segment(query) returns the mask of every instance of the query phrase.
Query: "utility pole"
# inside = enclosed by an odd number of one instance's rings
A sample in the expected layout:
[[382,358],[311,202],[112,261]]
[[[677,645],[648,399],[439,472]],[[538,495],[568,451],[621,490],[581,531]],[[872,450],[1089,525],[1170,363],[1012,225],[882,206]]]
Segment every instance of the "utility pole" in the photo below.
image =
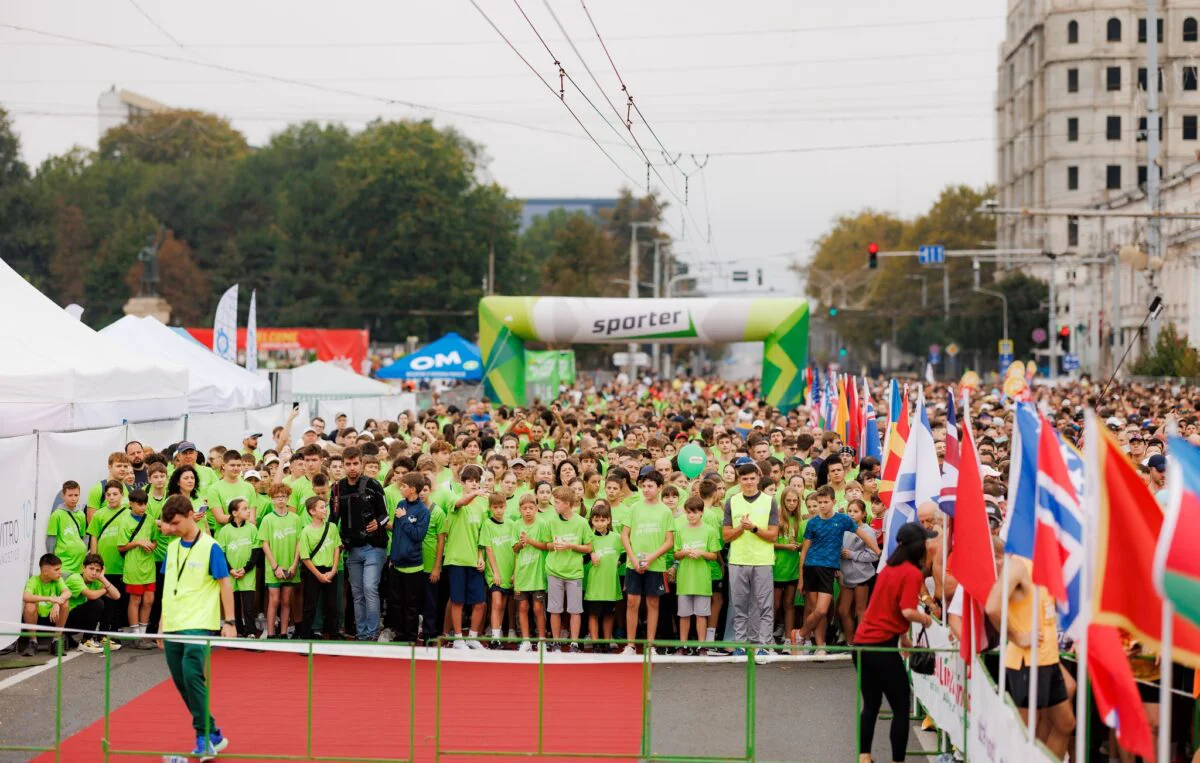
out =
[[944,308],[944,322],[948,324],[950,317],[950,293],[948,271],[948,263],[943,263],[943,286]]
[[1056,285],[1057,270],[1056,265],[1057,254],[1047,252],[1046,256],[1050,259],[1050,275],[1048,282],[1048,373],[1050,382],[1054,382],[1058,379],[1057,359],[1058,361],[1057,344],[1058,338],[1055,326],[1057,316]]
[[[1161,212],[1161,192],[1159,172],[1159,127],[1160,123],[1158,85],[1159,81],[1158,64],[1158,0],[1147,0],[1146,34],[1147,44],[1147,198],[1151,213],[1156,215]],[[1161,218],[1156,216],[1148,221],[1147,234],[1148,253],[1151,263],[1162,256],[1161,245]],[[1151,297],[1157,296],[1156,269],[1152,263],[1147,270],[1147,283]],[[1152,347],[1156,341],[1160,322],[1155,316],[1149,323],[1149,342]]]
[[495,253],[494,242],[489,241],[488,270],[488,286],[487,293],[492,296],[495,292]]
[[[653,222],[630,222],[631,232],[629,271],[629,299],[635,299],[639,298],[639,253],[638,230],[644,227],[653,227]],[[629,343],[627,350],[628,354],[628,362],[626,368],[626,372],[631,382],[636,384],[637,376],[637,369],[634,360],[637,350],[637,343]]]
[[[654,243],[653,275],[652,279],[653,283],[652,296],[656,299],[661,298],[662,270],[662,245],[671,243],[671,238],[655,238]],[[657,376],[660,372],[661,345],[656,341],[651,347],[652,356],[651,365],[652,373]]]

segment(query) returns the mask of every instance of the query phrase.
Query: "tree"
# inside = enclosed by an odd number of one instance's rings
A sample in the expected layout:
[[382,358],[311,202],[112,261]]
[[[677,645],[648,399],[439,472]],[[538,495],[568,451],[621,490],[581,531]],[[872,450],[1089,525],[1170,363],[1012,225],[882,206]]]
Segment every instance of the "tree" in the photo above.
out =
[[50,231],[50,209],[43,199],[33,193],[29,168],[20,158],[20,140],[13,131],[7,112],[0,108],[0,256],[14,269],[40,288],[47,288],[49,254],[53,247]]
[[1186,336],[1179,334],[1174,324],[1166,321],[1160,329],[1154,348],[1150,352],[1145,352],[1130,367],[1131,373],[1142,376],[1175,377],[1200,377],[1200,352],[1188,345]]
[[98,156],[102,160],[124,159],[155,164],[172,164],[187,159],[201,157],[220,160],[237,160],[250,152],[244,135],[232,128],[227,119],[195,110],[168,110],[148,114],[112,128],[100,138]]

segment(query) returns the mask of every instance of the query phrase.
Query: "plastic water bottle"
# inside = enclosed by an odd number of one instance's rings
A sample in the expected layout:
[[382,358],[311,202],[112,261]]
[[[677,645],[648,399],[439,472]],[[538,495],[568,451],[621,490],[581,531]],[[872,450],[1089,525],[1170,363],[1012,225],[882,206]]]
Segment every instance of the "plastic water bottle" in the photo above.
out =
[[190,763],[189,758],[185,756],[171,755],[167,755],[162,758],[163,763]]

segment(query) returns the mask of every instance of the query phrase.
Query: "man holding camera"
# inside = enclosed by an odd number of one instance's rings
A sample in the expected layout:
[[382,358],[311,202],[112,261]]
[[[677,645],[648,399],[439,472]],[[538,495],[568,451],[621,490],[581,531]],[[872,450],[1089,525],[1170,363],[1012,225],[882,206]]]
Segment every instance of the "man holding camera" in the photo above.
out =
[[380,633],[380,581],[385,561],[389,520],[385,502],[384,490],[378,481],[362,474],[362,453],[356,446],[346,447],[342,454],[346,476],[334,486],[331,504],[331,521],[337,522],[347,553],[347,569],[350,582],[356,628],[356,638],[361,641],[375,641]]

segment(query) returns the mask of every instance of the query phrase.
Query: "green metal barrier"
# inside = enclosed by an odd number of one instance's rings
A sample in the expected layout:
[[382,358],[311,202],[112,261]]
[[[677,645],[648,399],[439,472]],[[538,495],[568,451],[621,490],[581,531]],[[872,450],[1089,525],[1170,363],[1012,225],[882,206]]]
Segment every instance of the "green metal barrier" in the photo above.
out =
[[[855,749],[857,755],[861,729],[861,661],[855,657],[862,652],[896,652],[917,653],[958,652],[953,648],[906,648],[845,646],[753,645],[731,642],[703,642],[704,648],[745,651],[746,710],[744,723],[745,745],[741,756],[692,756],[654,753],[652,728],[654,652],[651,648],[697,647],[697,642],[660,641],[636,643],[642,648],[642,694],[641,743],[638,753],[625,753],[598,751],[572,752],[545,749],[546,674],[545,649],[538,648],[537,677],[537,741],[535,750],[464,750],[445,746],[442,733],[443,648],[454,639],[443,639],[434,650],[434,716],[433,759],[438,762],[442,756],[475,757],[579,758],[646,761],[652,763],[769,763],[758,757],[757,696],[759,663],[754,653],[761,650],[773,654],[800,654],[822,649],[829,655],[848,655],[855,668]],[[416,712],[409,712],[407,756],[402,758],[326,756],[314,754],[313,726],[314,710],[314,659],[316,645],[324,643],[346,647],[348,642],[304,642],[295,645],[306,652],[306,733],[304,754],[230,752],[238,759],[359,763],[416,763]],[[104,650],[103,732],[101,746],[105,762],[112,756],[187,756],[191,750],[118,749],[111,744],[112,684],[112,651],[106,642]],[[55,648],[56,684],[54,738],[51,744],[43,746],[0,744],[0,751],[40,753],[54,753],[55,761],[63,760],[63,653]],[[417,647],[403,644],[371,644],[375,647],[409,651],[409,710],[417,708]],[[212,645],[220,646],[226,639],[195,636],[184,638],[205,643],[206,673],[211,676]],[[626,645],[628,641],[580,640],[580,646]],[[940,742],[937,752],[915,751],[908,754],[929,755],[944,751]],[[501,638],[494,641],[515,644],[523,639]],[[112,638],[135,640],[141,635],[120,635]],[[696,667],[703,667],[705,658],[696,658]],[[921,720],[905,708],[911,720]],[[275,650],[296,653],[298,650]]]

